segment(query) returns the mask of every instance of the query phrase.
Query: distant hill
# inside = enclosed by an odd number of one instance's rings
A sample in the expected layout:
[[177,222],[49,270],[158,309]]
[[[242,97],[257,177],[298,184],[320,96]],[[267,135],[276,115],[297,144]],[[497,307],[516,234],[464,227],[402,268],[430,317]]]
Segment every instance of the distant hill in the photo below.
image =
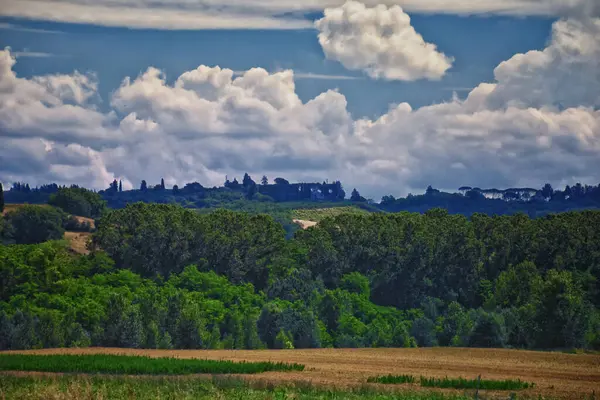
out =
[[[455,193],[442,192],[431,187],[423,194],[403,197],[384,196],[379,203],[363,198],[355,188],[349,200],[345,199],[345,192],[340,181],[330,183],[290,183],[282,178],[277,178],[275,184],[258,185],[247,175],[242,182],[227,180],[223,187],[206,188],[197,182],[188,183],[180,189],[177,185],[170,189],[165,188],[164,183],[152,186],[144,182],[138,190],[121,190],[121,185],[115,180],[107,189],[98,192],[111,208],[119,209],[136,202],[180,204],[184,207],[207,211],[219,208],[256,213],[272,214],[281,222],[290,224],[292,219],[314,221],[319,216],[289,215],[290,210],[337,209],[350,206],[367,211],[399,212],[404,211],[423,213],[433,208],[445,208],[449,213],[469,216],[475,213],[502,215],[524,213],[533,218],[547,214],[567,211],[600,208],[600,186],[591,186],[578,183],[561,190],[555,190],[548,183],[540,189],[531,188],[487,189],[463,186]],[[28,184],[18,183],[5,193],[5,202],[10,203],[24,203],[39,204],[46,203],[51,195],[60,189],[56,184],[43,185],[39,188],[30,188]],[[287,228],[289,232],[297,228],[288,224]]]

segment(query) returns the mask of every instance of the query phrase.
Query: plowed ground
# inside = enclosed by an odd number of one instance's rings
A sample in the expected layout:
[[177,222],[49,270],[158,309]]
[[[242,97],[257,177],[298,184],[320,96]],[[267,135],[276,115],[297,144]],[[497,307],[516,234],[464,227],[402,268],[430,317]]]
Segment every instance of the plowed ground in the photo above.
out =
[[[275,361],[299,363],[306,365],[306,370],[302,372],[270,372],[247,377],[247,379],[279,383],[291,383],[301,381],[308,381],[315,385],[340,388],[362,386],[370,376],[389,374],[411,374],[417,377],[421,375],[429,377],[455,377],[476,378],[479,374],[484,379],[518,379],[536,383],[536,388],[519,391],[520,395],[535,397],[539,394],[555,398],[572,399],[590,398],[593,392],[600,396],[600,355],[579,355],[554,352],[539,352],[499,349],[430,348],[412,349],[329,349],[248,351],[244,350],[149,350],[98,348],[82,349],[49,349],[24,352],[35,354],[93,354],[97,353],[112,354],[144,355],[155,357],[169,357],[259,361]],[[403,385],[396,388],[419,390],[419,385]],[[509,393],[487,393],[507,398]],[[390,385],[386,385],[385,389],[390,389]]]

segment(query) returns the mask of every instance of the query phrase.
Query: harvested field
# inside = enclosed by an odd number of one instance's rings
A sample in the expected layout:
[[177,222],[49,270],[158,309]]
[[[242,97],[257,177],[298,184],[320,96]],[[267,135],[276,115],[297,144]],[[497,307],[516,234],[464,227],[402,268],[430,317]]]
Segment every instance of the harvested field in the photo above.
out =
[[[23,353],[44,354],[112,354],[145,355],[155,357],[165,357],[196,358],[239,361],[267,361],[305,364],[305,372],[270,372],[246,378],[276,383],[288,383],[307,380],[313,384],[340,388],[361,386],[372,376],[390,374],[435,377],[455,377],[474,378],[481,374],[482,379],[518,379],[535,383],[535,388],[518,391],[523,395],[534,396],[541,395],[555,398],[570,399],[581,399],[591,395],[593,391],[600,392],[600,356],[498,349],[427,348],[417,349],[326,349],[248,351],[242,350],[149,350],[88,348],[84,349],[51,349],[28,351]],[[419,390],[418,386],[408,385],[411,390]]]

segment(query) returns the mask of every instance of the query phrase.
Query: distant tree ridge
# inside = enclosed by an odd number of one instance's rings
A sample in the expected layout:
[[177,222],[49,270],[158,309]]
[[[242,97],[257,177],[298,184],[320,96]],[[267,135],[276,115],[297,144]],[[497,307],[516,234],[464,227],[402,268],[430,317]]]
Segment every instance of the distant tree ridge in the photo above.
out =
[[[471,215],[475,213],[497,214],[502,215],[523,212],[533,217],[575,209],[591,209],[600,208],[600,186],[591,186],[578,183],[572,186],[566,186],[564,190],[555,190],[550,184],[546,184],[540,189],[529,188],[483,189],[477,187],[463,186],[459,188],[457,193],[446,193],[429,186],[423,195],[409,195],[403,198],[396,198],[390,195],[383,196],[379,203],[362,197],[356,188],[352,192],[349,200],[388,212],[409,211],[423,213],[430,209],[438,207],[445,208],[452,214]],[[122,190],[122,183],[114,180],[107,189],[98,192],[110,208],[121,208],[136,201],[181,204],[189,208],[231,208],[227,203],[239,201],[284,203],[289,202],[331,202],[344,201],[346,194],[340,182],[326,183],[292,183],[281,177],[274,178],[274,184],[270,184],[264,175],[259,185],[246,172],[241,182],[227,178],[223,186],[210,188],[204,187],[198,182],[186,183],[182,189],[175,184],[172,189],[167,189],[162,177],[159,184],[149,185],[143,179],[139,190]],[[46,185],[39,188],[31,188],[25,183],[14,183],[12,188],[5,193],[5,201],[11,203],[46,203],[52,193],[56,193],[59,188],[56,184]]]

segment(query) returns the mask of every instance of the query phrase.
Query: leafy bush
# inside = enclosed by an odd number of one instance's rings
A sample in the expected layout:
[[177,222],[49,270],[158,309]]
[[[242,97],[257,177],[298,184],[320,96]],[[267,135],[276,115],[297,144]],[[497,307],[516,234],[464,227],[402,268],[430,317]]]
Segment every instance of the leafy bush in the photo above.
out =
[[101,216],[106,207],[106,203],[99,194],[83,188],[60,188],[57,193],[51,195],[48,202],[49,204],[57,207],[70,214],[91,218],[96,218]]
[[17,244],[33,244],[40,243],[51,240],[58,240],[63,238],[64,232],[63,224],[66,219],[66,214],[58,209],[52,207],[31,205],[25,205],[13,211],[8,212],[5,216],[4,236],[9,240]]

